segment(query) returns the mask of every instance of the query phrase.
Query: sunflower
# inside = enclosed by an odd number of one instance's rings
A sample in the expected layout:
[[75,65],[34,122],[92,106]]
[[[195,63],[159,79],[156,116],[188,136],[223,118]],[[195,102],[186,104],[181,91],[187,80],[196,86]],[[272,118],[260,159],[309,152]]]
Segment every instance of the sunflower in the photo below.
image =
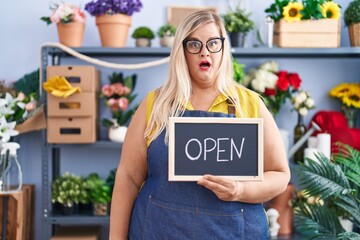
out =
[[341,11],[339,5],[337,3],[331,2],[325,2],[321,7],[321,11],[324,17],[324,18],[333,19],[339,19],[341,15]]
[[348,92],[347,93],[342,99],[342,101],[346,106],[351,107],[360,108],[360,93],[359,89],[353,88],[355,89],[352,89]]
[[284,19],[288,22],[293,22],[300,21],[302,17],[302,16],[300,13],[301,9],[302,11],[304,7],[301,2],[289,2],[289,4],[285,7],[283,9],[283,13]]
[[341,84],[340,84],[330,90],[329,94],[331,97],[340,98],[341,98],[349,92],[352,86],[351,84],[347,83],[343,83]]

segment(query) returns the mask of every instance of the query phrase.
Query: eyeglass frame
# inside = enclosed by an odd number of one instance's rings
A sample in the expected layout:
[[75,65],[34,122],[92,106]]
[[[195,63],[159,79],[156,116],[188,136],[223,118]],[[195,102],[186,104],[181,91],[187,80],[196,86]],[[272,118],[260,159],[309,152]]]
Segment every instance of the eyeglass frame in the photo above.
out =
[[[183,43],[183,47],[186,51],[187,52],[191,54],[197,54],[201,52],[204,45],[203,42],[197,39],[184,39],[182,43]],[[223,48],[224,46],[224,42],[225,38],[223,37],[214,37],[216,38],[212,38],[206,41],[205,45],[207,50],[211,53],[216,53],[220,52]],[[193,53],[188,50],[186,43],[190,41],[197,41],[201,43],[201,46],[198,52],[197,53]],[[214,40],[214,39],[218,39],[221,40],[221,47],[218,51],[214,52],[209,49],[208,45],[207,45],[209,41]]]

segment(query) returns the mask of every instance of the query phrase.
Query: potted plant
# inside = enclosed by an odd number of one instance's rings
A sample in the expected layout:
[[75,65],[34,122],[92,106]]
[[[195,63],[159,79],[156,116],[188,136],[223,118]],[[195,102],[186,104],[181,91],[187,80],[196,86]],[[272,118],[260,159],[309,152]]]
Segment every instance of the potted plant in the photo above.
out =
[[356,46],[360,46],[360,0],[355,0],[351,2],[350,2],[344,13],[344,18],[345,24],[348,28],[349,35],[350,41],[351,46],[355,47]]
[[245,38],[249,31],[251,31],[254,27],[255,26],[253,21],[252,21],[250,17],[251,13],[247,13],[245,10],[240,8],[240,6],[236,6],[235,9],[231,9],[227,11],[228,12],[221,17],[223,17],[226,30],[228,32],[232,46],[237,47],[243,47],[245,43]]
[[164,24],[166,25],[161,26],[158,31],[157,34],[160,39],[160,45],[163,47],[172,47],[174,39],[175,33],[176,33],[176,29],[173,25],[169,24]]
[[111,200],[111,190],[109,185],[102,179],[101,179],[97,173],[91,173],[85,180],[88,189],[90,202],[91,201],[93,204],[93,214],[97,216],[105,216],[109,214],[109,204]]
[[299,184],[302,191],[297,194],[293,201],[294,214],[294,223],[297,230],[308,237],[314,239],[318,237],[324,239],[360,239],[360,234],[352,232],[352,227],[346,230],[346,226],[342,223],[342,219],[347,219],[359,228],[360,224],[360,152],[352,147],[338,142],[333,154],[331,160],[320,153],[316,155],[317,160],[306,158],[306,164],[301,163],[297,169],[300,178]]
[[62,176],[58,176],[52,183],[52,191],[51,195],[53,204],[59,204],[62,208],[63,214],[68,215],[76,213],[76,208],[79,203],[87,204],[88,200],[88,192],[86,188],[86,184],[84,181],[84,179],[79,176],[66,172]]
[[136,39],[136,43],[135,41],[137,47],[150,47],[151,45],[151,40],[154,39],[155,36],[152,30],[149,28],[145,26],[142,26],[135,29],[132,35],[132,38]]
[[100,97],[105,98],[106,104],[110,110],[112,115],[111,119],[105,117],[102,121],[103,126],[109,128],[109,137],[110,141],[123,142],[124,140],[127,129],[125,125],[133,114],[137,108],[137,106],[131,108],[129,107],[132,102],[136,97],[136,94],[131,94],[136,84],[136,75],[134,74],[126,77],[120,72],[114,72],[109,78],[110,84],[103,85]]
[[52,15],[49,17],[42,17],[41,20],[45,21],[48,25],[52,23],[57,24],[57,27],[59,42],[67,46],[72,47],[81,47],[83,39],[85,26],[85,13],[77,6],[73,4],[67,3],[61,3],[59,4],[53,4],[49,7],[52,11]]
[[104,47],[124,47],[126,44],[129,29],[131,25],[131,17],[135,12],[139,12],[142,8],[142,4],[140,0],[125,0],[120,2],[115,0],[93,0],[86,4],[85,8],[91,15],[96,17],[96,24],[98,28],[101,40],[101,45]]
[[341,10],[339,5],[331,0],[283,0],[281,1],[277,0],[273,3],[264,11],[272,18],[275,23],[274,28],[274,43],[279,47],[340,47],[340,20]]

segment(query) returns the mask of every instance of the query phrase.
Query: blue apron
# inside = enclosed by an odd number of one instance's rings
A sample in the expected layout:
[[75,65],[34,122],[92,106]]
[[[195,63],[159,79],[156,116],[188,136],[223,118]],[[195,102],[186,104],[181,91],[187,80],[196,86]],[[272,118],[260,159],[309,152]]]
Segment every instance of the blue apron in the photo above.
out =
[[[238,202],[228,202],[220,200],[213,192],[199,185],[195,182],[168,182],[168,146],[164,144],[165,130],[149,145],[147,156],[148,170],[148,176],[135,202],[131,217],[129,229],[129,239],[160,240],[178,239],[183,240],[191,239],[196,240],[209,240],[214,239],[218,240],[241,239],[257,240],[268,239],[268,225],[266,215],[262,204],[250,204]],[[182,117],[235,117],[234,114],[200,111],[185,111]]]

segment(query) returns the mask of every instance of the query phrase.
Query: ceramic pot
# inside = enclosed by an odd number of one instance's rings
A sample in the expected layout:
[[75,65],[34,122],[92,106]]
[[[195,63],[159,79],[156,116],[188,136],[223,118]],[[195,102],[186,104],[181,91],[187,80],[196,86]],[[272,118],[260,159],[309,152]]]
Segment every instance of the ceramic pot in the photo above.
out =
[[96,24],[98,28],[100,36],[101,42],[102,47],[125,47],[127,42],[128,32],[131,25],[131,16],[124,14],[114,14],[112,15],[106,14],[96,17]]
[[124,141],[127,130],[127,127],[123,126],[120,126],[116,127],[111,127],[109,130],[109,139],[114,142],[122,142]]
[[161,38],[160,39],[160,45],[163,47],[172,47],[174,40],[174,36],[165,36]]
[[85,24],[81,22],[69,22],[71,23],[62,24],[64,23],[59,23],[58,22],[57,27],[59,42],[69,47],[80,47],[82,46],[83,38],[84,34]]
[[147,38],[137,38],[135,42],[136,46],[139,47],[150,47],[151,45],[151,40]]

